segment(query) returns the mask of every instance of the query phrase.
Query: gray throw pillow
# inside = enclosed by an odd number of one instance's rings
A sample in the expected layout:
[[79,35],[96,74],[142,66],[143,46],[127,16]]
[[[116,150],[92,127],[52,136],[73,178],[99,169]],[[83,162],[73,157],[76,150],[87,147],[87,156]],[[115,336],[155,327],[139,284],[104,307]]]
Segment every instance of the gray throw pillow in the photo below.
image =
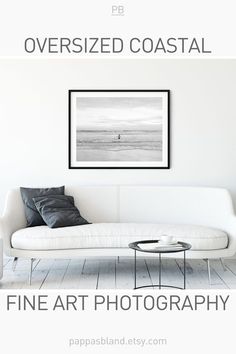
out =
[[20,187],[20,190],[22,198],[24,205],[26,218],[27,222],[27,226],[31,227],[32,226],[36,226],[45,225],[45,223],[37,209],[32,198],[35,197],[50,195],[64,195],[64,186],[60,186],[62,187],[44,188],[30,188]]
[[81,216],[79,211],[74,204],[74,199],[72,196],[60,195],[50,195],[52,196],[39,197],[33,198],[33,200],[37,209],[45,222],[50,228],[54,228],[72,226],[80,225],[89,224],[87,220],[86,220]]

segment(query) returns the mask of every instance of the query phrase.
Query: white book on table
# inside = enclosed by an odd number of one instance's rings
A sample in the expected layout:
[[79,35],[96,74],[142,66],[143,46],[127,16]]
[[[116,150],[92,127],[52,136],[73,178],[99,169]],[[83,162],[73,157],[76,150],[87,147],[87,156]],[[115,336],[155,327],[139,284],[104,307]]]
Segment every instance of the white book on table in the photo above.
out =
[[139,247],[144,250],[158,249],[165,250],[182,249],[182,245],[178,244],[179,243],[173,244],[160,244],[156,242],[152,242],[154,243],[139,244]]

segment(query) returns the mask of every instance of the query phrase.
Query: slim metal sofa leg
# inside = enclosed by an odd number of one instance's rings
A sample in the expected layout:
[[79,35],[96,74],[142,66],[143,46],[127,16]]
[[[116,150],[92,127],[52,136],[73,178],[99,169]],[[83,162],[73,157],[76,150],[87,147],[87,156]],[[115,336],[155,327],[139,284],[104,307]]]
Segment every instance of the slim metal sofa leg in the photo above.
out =
[[34,260],[32,257],[30,260],[30,264],[29,279],[29,285],[33,284],[32,283],[32,278],[33,264]]
[[205,260],[207,261],[207,265],[208,275],[209,284],[212,285],[211,279],[211,275],[210,260],[209,259]]
[[120,257],[118,255],[117,259],[117,263],[120,263]]
[[220,260],[222,267],[224,271],[227,271],[227,269],[222,258],[220,258]]
[[15,271],[18,259],[18,257],[14,257],[12,267],[13,273]]

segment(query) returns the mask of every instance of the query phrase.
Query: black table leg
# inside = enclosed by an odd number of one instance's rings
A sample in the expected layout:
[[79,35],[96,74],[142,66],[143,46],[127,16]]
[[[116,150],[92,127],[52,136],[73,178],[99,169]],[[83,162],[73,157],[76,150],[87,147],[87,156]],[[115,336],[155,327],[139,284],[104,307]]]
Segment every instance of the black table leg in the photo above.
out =
[[[144,241],[136,242],[129,244],[129,247],[133,249],[134,251],[134,290],[144,288],[156,288],[160,290],[164,288],[170,288],[183,290],[186,289],[187,285],[186,276],[187,278],[186,269],[186,251],[190,249],[191,245],[186,243],[180,242],[179,241],[179,245],[181,245],[180,249],[175,250],[174,246],[172,251],[172,249],[168,250],[163,250],[153,249],[142,250],[138,245],[139,243],[143,243],[145,244],[150,242],[152,244],[153,240],[148,241]],[[176,252],[184,252],[184,254],[182,254],[183,264],[182,272],[183,274],[183,283],[182,287],[174,286],[175,285],[163,284],[162,281],[162,253],[173,253]],[[147,252],[151,253],[155,253],[158,258],[156,268],[158,267],[158,274],[159,282],[155,284],[137,286],[137,251]]]
[[161,289],[161,273],[162,269],[161,271],[162,266],[161,261],[161,253],[159,253],[159,289]]
[[184,250],[184,289],[186,289],[186,253]]

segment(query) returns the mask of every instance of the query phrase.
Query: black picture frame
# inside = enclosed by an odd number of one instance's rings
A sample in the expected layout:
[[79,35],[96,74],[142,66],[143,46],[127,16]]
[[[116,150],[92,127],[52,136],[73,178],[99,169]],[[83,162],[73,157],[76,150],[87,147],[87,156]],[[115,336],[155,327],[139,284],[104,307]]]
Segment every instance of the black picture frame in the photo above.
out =
[[[118,90],[110,89],[69,89],[68,92],[68,168],[71,169],[170,169],[170,109],[170,89],[156,89],[144,90],[138,89],[139,90],[128,89],[130,90],[124,89],[116,89]],[[166,116],[167,124],[167,130],[166,134],[167,144],[166,143],[167,149],[166,164],[163,166],[103,166],[74,166],[72,163],[72,155],[71,146],[72,138],[71,140],[72,133],[71,128],[72,130],[72,116],[71,118],[72,112],[72,95],[75,93],[100,93],[98,94],[105,93],[143,93],[141,92],[148,93],[165,93],[167,96],[167,118]]]

